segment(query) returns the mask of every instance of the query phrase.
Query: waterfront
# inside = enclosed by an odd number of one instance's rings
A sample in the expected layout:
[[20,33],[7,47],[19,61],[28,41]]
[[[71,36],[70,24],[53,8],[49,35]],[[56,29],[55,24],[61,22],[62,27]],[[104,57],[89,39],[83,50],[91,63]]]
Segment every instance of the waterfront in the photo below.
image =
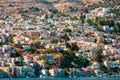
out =
[[106,77],[102,78],[92,77],[89,77],[85,78],[0,78],[0,80],[4,80],[2,79],[7,80],[35,80],[33,79],[38,80],[120,80],[120,77],[116,77],[108,78]]

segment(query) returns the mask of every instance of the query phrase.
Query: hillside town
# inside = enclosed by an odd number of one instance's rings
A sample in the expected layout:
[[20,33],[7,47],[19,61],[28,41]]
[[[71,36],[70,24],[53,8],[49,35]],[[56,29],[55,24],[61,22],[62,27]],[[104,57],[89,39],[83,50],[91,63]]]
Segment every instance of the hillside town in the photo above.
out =
[[[101,7],[88,13],[82,13],[78,16],[72,16],[74,17],[63,15],[49,15],[45,13],[44,14],[36,15],[24,16],[18,13],[13,13],[10,15],[4,15],[1,13],[0,14],[3,18],[0,18],[0,77],[4,77],[5,78],[9,77],[22,78],[32,77],[36,78],[61,77],[103,77],[120,76],[120,24],[118,20],[117,19],[117,14],[112,12],[111,8]],[[39,9],[35,7],[31,7],[30,10],[37,11],[35,10],[39,11]],[[1,7],[0,12],[2,12],[3,9]],[[21,11],[22,14],[26,11]],[[9,4],[10,7],[13,4]],[[55,13],[54,11],[51,12]]]

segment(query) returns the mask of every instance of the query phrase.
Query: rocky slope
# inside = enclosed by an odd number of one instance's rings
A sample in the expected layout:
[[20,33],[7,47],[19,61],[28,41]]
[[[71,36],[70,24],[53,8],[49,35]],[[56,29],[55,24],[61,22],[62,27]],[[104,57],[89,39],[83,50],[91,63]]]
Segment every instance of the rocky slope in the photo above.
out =
[[[50,12],[51,8],[53,10],[57,10],[55,11],[59,12],[69,15],[75,15],[73,16],[77,15],[81,15],[80,14],[82,10],[83,7],[84,9],[85,4],[88,4],[90,2],[96,2],[99,0],[1,0],[0,3],[0,10],[1,10],[0,14],[2,14],[6,15],[14,13],[18,13],[20,9],[25,10],[25,11],[28,10],[30,12],[26,13],[29,14],[33,14],[33,13],[36,14],[41,14],[46,13],[51,14],[51,10]],[[30,8],[32,7],[36,7],[40,10],[36,12],[31,13],[33,12],[30,11],[29,10],[29,8]]]

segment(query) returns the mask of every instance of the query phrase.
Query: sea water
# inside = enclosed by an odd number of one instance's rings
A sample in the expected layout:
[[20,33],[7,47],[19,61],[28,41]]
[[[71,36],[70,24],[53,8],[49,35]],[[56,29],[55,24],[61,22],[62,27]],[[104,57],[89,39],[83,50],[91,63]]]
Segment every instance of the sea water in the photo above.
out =
[[85,78],[87,77],[83,78],[0,78],[0,80],[120,80],[120,77],[113,77],[109,78],[105,77],[104,78],[92,77]]

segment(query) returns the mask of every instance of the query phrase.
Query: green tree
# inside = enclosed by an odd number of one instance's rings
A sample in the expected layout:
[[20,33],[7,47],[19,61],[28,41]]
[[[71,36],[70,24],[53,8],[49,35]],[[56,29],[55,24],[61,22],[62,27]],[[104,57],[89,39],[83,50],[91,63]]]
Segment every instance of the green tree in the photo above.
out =
[[45,14],[45,19],[48,19],[49,18],[48,14]]
[[87,7],[84,8],[84,13],[88,13],[89,11]]
[[69,50],[66,52],[68,57],[70,58],[74,57],[74,52],[70,50]]
[[105,20],[101,19],[99,19],[98,22],[98,24],[102,26],[106,25],[106,24]]
[[32,19],[30,23],[28,24],[36,24],[37,23],[36,19]]
[[86,21],[89,26],[91,26],[93,24],[92,20],[88,20]]
[[119,32],[120,31],[120,27],[116,25],[114,28],[114,32]]
[[80,50],[79,49],[78,45],[76,43],[72,43],[70,49],[76,51]]
[[70,43],[66,43],[66,47],[69,48],[71,47]]
[[28,49],[27,51],[33,53],[34,53],[38,50],[35,48],[30,48],[32,49]]
[[96,54],[92,57],[92,59],[100,63],[104,62],[103,61],[103,59],[102,50],[100,50],[102,49],[98,50]]
[[69,18],[72,20],[77,20],[79,18],[76,16],[72,17]]
[[70,40],[70,39],[66,33],[62,36],[62,39],[66,40],[64,41],[66,42]]
[[11,57],[23,57],[19,54],[21,53],[16,52],[18,51],[14,52],[11,51],[10,56]]
[[89,61],[85,58],[80,56],[80,57],[77,58],[75,62],[79,65],[80,68],[85,67],[89,65]]
[[47,48],[45,51],[45,53],[51,53],[55,51],[51,48]]
[[72,32],[72,30],[68,28],[63,29],[64,32],[68,32],[68,33]]
[[110,27],[114,27],[115,26],[115,22],[112,20],[111,20],[108,22]]
[[30,7],[29,10],[35,12],[41,11],[40,10],[40,9],[36,7]]
[[97,41],[96,37],[94,40],[95,44]]
[[94,25],[98,25],[98,17],[94,17],[96,18],[92,19],[92,21]]
[[58,12],[58,10],[56,9],[50,9],[48,10],[54,14],[57,14]]
[[84,16],[82,12],[80,18],[80,19],[82,23],[82,25],[85,21],[83,20],[86,18],[85,14]]
[[53,18],[54,16],[54,14],[52,12],[50,15],[50,18]]

